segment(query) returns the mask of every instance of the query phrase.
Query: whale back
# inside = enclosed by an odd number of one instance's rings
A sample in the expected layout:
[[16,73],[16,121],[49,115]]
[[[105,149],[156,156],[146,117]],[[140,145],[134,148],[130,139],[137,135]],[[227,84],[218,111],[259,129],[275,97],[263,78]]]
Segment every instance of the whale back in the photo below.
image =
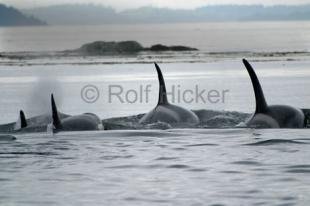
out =
[[99,123],[95,117],[94,116],[87,113],[88,114],[82,114],[73,116],[63,119],[62,120],[62,131],[87,131],[98,130],[102,128],[99,128]]
[[53,125],[56,130],[61,129],[62,129],[62,127],[61,120],[60,120],[56,104],[54,98],[53,94],[51,94],[51,99],[52,115],[52,121]]
[[256,74],[254,70],[250,64],[246,59],[243,59],[243,62],[248,72],[251,79],[252,84],[254,91],[256,103],[256,108],[255,113],[266,113],[268,110],[268,106],[265,99],[264,94],[259,81]]
[[167,95],[165,83],[160,67],[156,64],[158,63],[154,63],[155,65],[158,76],[159,84],[159,92],[158,105],[162,105],[169,104],[167,97]]
[[20,124],[21,128],[24,128],[28,126],[26,118],[24,113],[23,110],[20,110]]
[[167,97],[166,89],[164,80],[160,67],[155,63],[154,62],[158,76],[159,84],[159,96],[158,103],[155,108],[141,118],[139,122],[143,124],[147,124],[157,122],[163,122],[175,124],[185,123],[192,124],[197,124],[199,123],[199,119],[196,114],[191,111],[175,105],[169,103]]
[[259,127],[264,128],[301,128],[305,127],[306,120],[305,119],[305,115],[303,111],[297,108],[291,106],[285,105],[272,105],[268,106],[265,99],[262,88],[256,75],[254,70],[247,60],[243,59],[243,62],[248,72],[251,79],[255,95],[256,103],[256,110],[254,114],[250,119],[247,124],[256,127],[260,125]]

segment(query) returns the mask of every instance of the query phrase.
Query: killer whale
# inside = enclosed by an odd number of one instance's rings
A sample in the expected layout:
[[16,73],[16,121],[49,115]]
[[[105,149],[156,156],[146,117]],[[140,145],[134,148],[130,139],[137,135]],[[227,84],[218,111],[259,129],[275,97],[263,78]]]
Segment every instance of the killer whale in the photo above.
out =
[[53,94],[51,94],[52,119],[53,131],[53,132],[66,131],[82,131],[99,130],[103,129],[102,123],[99,117],[96,115],[92,113],[86,113],[78,115],[66,117],[67,118],[60,119],[60,118],[54,98]]
[[[17,121],[1,125],[0,126],[0,132],[6,133],[11,132],[15,133],[24,132],[45,132],[47,129],[47,125],[52,121],[51,116],[50,114],[46,114],[29,118],[28,120],[23,110],[20,110],[19,113]],[[69,116],[64,114],[60,114],[61,118],[62,118]]]
[[253,115],[249,119],[246,123],[247,127],[270,128],[301,128],[305,127],[305,116],[301,109],[296,108],[291,106],[283,105],[268,105],[265,99],[264,94],[258,79],[255,72],[253,68],[247,60],[243,58],[243,63],[247,70],[251,80],[254,91],[256,103],[256,109]]
[[[52,116],[48,113],[37,116],[31,117],[27,119],[25,114],[23,110],[20,110],[18,120],[15,122],[10,123],[2,125],[0,125],[0,132],[12,132],[16,133],[23,132],[46,132],[48,128],[48,127],[52,121]],[[60,118],[63,119],[71,116],[69,115],[58,112]]]
[[155,63],[154,62],[157,73],[159,82],[159,94],[157,106],[152,110],[141,118],[139,122],[141,124],[147,124],[159,122],[163,122],[171,124],[183,124],[181,123],[197,124],[199,123],[199,119],[196,114],[191,111],[181,107],[169,103],[168,100],[167,96],[165,83],[160,67]]

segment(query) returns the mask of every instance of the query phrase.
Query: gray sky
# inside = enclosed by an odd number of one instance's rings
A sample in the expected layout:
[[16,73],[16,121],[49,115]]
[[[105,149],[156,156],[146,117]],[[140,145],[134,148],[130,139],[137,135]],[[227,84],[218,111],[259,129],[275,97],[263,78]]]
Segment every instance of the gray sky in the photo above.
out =
[[18,8],[28,8],[44,6],[59,4],[70,3],[89,3],[100,4],[106,6],[110,6],[118,10],[121,10],[131,8],[135,8],[145,6],[163,7],[174,8],[195,8],[206,5],[215,4],[262,4],[266,5],[283,4],[288,4],[292,5],[310,3],[310,0],[0,0],[0,3],[5,3],[3,4],[14,6]]

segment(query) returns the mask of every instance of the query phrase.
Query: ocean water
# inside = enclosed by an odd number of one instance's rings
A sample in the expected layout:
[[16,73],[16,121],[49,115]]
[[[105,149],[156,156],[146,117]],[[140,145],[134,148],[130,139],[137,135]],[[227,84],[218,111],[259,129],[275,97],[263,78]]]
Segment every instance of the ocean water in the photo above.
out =
[[[111,118],[119,117],[116,123],[122,123],[122,130],[117,129],[93,132],[70,132],[53,134],[44,126],[39,132],[27,131],[9,134],[16,136],[16,140],[0,135],[0,205],[201,205],[309,205],[310,180],[309,143],[309,129],[256,129],[234,128],[235,124],[244,121],[254,109],[255,100],[250,79],[240,59],[246,57],[252,63],[260,79],[268,104],[286,104],[301,108],[310,108],[310,54],[310,22],[249,22],[244,23],[217,23],[150,25],[71,27],[38,27],[0,28],[0,124],[17,121],[20,108],[24,110],[28,118],[44,114],[50,116],[50,94],[54,92],[60,112],[73,115],[88,112],[96,113],[103,120],[112,122]],[[136,119],[128,116],[146,113],[156,105],[158,90],[154,61],[158,62],[162,69],[169,92],[176,91],[168,99],[178,105],[213,116],[195,129],[185,125],[181,128],[162,127],[150,125],[148,129],[131,126]],[[184,52],[142,53],[133,55],[113,56],[64,56],[61,51],[78,48],[85,43],[97,40],[130,40],[140,41],[145,47],[157,43],[172,45],[179,44],[199,48],[198,52]],[[210,91],[215,90],[222,94],[218,102],[212,102],[206,97],[206,102],[199,100],[188,103],[178,94],[189,89],[196,89]],[[92,103],[86,102],[82,90],[92,85],[98,89],[98,99]],[[109,88],[122,88],[121,97],[124,101],[110,95]],[[150,85],[149,99],[140,89]],[[4,132],[6,126],[0,125],[0,131]]]
[[301,21],[293,22],[253,22],[217,23],[161,24],[113,25],[91,26],[73,26],[69,27],[65,26],[34,27],[4,28],[0,28],[0,52],[27,51],[55,51],[79,48],[83,44],[99,40],[112,41],[135,40],[146,46],[159,43],[170,45],[182,45],[195,47],[203,51],[214,52],[256,51],[270,51],[274,52],[281,51],[309,51],[310,45],[310,21]]
[[18,135],[18,140],[9,142],[0,142],[0,176],[0,205],[185,205],[309,205],[310,180],[309,147],[309,130],[261,130],[241,129],[211,130],[207,129],[197,130],[190,130],[182,129],[163,131],[159,130],[145,131],[116,131],[65,133],[56,135],[38,134]]

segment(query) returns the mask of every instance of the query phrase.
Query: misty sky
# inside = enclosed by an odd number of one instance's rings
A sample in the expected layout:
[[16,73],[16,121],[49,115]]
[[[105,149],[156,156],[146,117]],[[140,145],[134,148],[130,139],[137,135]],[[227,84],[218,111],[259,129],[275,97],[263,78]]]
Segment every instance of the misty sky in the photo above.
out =
[[266,5],[283,4],[295,5],[296,4],[304,4],[309,3],[310,5],[310,0],[0,0],[0,3],[5,3],[3,4],[14,6],[18,8],[28,8],[44,6],[59,4],[70,3],[70,4],[75,3],[90,3],[99,4],[112,7],[118,10],[122,10],[132,8],[136,8],[144,6],[164,7],[173,8],[187,8],[187,9],[200,7],[201,6],[213,4],[262,4]]

